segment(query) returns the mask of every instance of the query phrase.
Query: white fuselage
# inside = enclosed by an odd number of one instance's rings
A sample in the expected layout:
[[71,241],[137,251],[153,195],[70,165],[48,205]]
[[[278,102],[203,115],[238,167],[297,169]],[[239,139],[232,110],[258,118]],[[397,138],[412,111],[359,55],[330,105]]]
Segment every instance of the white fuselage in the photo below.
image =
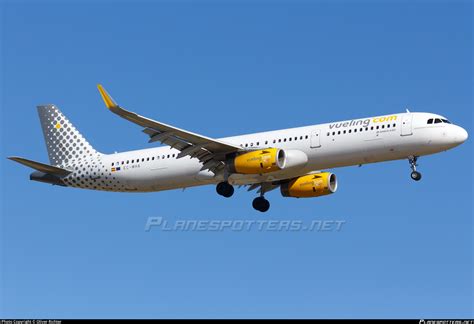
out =
[[[373,117],[287,129],[222,138],[221,141],[247,148],[266,148],[273,147],[288,150],[300,150],[308,156],[308,162],[304,167],[257,175],[230,174],[228,180],[230,184],[245,185],[287,179],[303,175],[313,171],[339,167],[402,159],[412,156],[421,156],[440,152],[455,147],[466,140],[467,132],[460,127],[446,122],[428,124],[429,119],[445,119],[441,116],[429,113],[403,113],[390,115]],[[224,173],[215,174],[207,170],[201,170],[203,165],[198,159],[187,156],[177,159],[179,151],[166,146],[106,155],[102,154],[88,161],[75,161],[73,173],[64,180],[66,185],[90,189],[133,192],[147,192],[189,187],[217,183],[224,180]]]

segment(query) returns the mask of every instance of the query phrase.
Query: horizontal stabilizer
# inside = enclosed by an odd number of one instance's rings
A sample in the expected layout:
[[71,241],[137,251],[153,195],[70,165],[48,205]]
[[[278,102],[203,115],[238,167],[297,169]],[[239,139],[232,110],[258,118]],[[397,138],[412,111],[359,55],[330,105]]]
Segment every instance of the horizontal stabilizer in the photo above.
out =
[[68,170],[42,163],[34,161],[19,157],[8,157],[8,159],[12,160],[19,163],[34,169],[44,173],[53,175],[62,176],[66,176],[73,172]]

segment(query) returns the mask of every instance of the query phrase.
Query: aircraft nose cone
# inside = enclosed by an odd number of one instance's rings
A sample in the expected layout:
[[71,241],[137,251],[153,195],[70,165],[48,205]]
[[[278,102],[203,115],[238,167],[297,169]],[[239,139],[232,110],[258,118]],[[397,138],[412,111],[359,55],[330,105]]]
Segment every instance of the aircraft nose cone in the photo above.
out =
[[466,130],[461,127],[457,127],[455,135],[455,142],[460,144],[466,141],[468,137],[468,134]]

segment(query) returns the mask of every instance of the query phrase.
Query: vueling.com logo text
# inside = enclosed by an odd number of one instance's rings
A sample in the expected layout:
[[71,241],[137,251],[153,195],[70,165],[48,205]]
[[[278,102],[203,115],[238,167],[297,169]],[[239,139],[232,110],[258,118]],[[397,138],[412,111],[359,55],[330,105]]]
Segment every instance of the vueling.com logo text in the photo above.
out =
[[389,116],[386,116],[378,117],[363,119],[341,122],[329,124],[329,129],[339,128],[343,128],[357,126],[361,126],[365,127],[369,126],[371,122],[374,123],[380,123],[392,121],[396,121],[397,119],[397,115],[393,115]]

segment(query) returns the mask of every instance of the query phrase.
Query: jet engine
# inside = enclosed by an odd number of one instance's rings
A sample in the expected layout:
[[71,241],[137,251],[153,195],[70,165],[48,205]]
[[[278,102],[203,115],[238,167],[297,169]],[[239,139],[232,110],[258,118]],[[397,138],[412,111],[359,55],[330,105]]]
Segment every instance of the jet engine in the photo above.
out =
[[280,185],[281,194],[285,197],[306,198],[313,197],[317,197],[334,193],[337,189],[337,179],[335,174],[327,172],[323,172],[321,173],[311,174],[295,178],[285,182]]
[[285,169],[293,168],[304,167],[309,160],[304,152],[297,150],[286,150],[275,148],[269,148],[245,153],[238,155],[227,161],[230,173],[251,174],[260,174],[273,172]]

